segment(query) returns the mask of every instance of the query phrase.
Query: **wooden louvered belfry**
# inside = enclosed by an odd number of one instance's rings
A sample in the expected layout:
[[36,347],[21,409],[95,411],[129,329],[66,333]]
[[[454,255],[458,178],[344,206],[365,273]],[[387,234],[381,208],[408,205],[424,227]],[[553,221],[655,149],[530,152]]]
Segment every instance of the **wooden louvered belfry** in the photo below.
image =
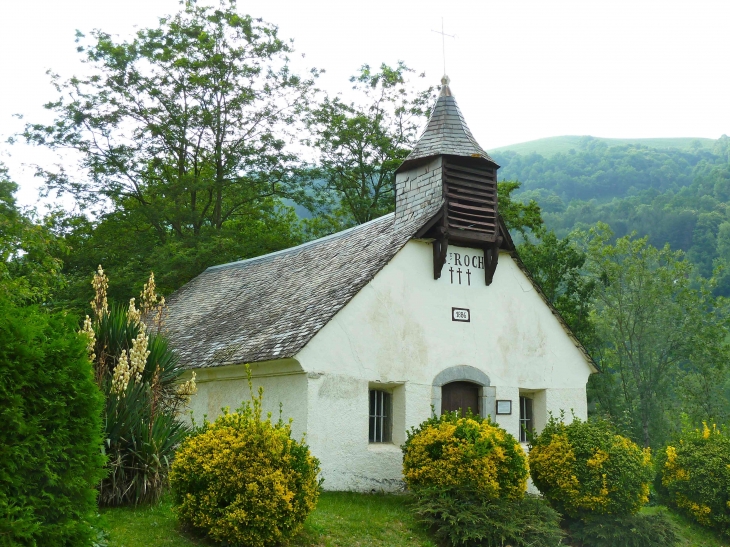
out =
[[[440,95],[435,105],[427,126],[411,153],[397,171],[396,184],[396,218],[412,207],[411,203],[422,204],[424,194],[431,197],[428,204],[436,200],[442,205],[415,237],[433,239],[434,261],[434,278],[438,279],[446,259],[449,244],[483,249],[485,254],[485,283],[491,284],[497,263],[499,248],[509,236],[498,212],[497,191],[497,171],[499,167],[477,143],[466,124],[448,85],[448,78],[444,76]],[[427,185],[420,183],[428,174],[420,174],[424,167],[431,170]]]
[[443,184],[446,209],[446,222],[452,229],[466,232],[465,236],[482,241],[494,241],[494,237],[497,232],[497,210],[496,169],[469,158],[454,158],[445,158]]

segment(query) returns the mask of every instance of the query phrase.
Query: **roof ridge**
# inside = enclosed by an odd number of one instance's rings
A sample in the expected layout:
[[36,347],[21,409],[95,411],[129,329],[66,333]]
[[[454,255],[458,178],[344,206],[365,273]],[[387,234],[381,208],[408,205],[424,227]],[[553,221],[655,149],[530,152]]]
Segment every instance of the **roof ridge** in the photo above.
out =
[[330,240],[339,238],[368,226],[385,221],[387,217],[394,217],[394,213],[392,212],[369,221],[335,233],[313,240],[295,246],[250,258],[208,267],[205,271],[209,271],[252,264],[279,255],[284,255]]

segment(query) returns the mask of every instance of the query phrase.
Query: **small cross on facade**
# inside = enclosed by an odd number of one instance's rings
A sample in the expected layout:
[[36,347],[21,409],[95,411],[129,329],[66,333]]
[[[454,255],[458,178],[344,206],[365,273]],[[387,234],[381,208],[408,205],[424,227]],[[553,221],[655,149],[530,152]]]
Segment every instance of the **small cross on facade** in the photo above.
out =
[[444,22],[442,16],[442,27],[441,31],[435,30],[432,29],[432,32],[439,33],[442,37],[442,50],[443,60],[444,72],[444,76],[446,75],[446,71],[445,48],[445,37],[457,38],[455,37],[457,36],[444,33]]

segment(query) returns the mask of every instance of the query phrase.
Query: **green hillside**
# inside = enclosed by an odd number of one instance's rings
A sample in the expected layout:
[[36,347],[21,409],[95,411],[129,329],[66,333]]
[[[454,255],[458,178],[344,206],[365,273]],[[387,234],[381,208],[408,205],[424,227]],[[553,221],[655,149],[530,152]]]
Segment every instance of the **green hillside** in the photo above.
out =
[[[730,297],[730,137],[723,136],[719,139],[642,139],[638,140],[600,139],[589,137],[560,137],[525,143],[514,148],[491,151],[491,155],[502,167],[499,172],[499,180],[516,180],[522,183],[518,197],[525,201],[534,200],[541,206],[546,225],[561,237],[580,227],[588,227],[600,221],[609,224],[618,238],[634,232],[641,236],[647,235],[654,246],[660,247],[667,243],[673,248],[686,252],[689,259],[696,264],[701,275],[710,277],[717,266],[726,267],[717,289],[718,293]],[[560,146],[572,146],[566,151],[557,151]],[[542,153],[535,153],[537,145],[542,145]],[[702,143],[693,146],[693,140]]]
[[578,150],[584,147],[587,140],[599,140],[608,146],[631,145],[638,145],[661,149],[676,149],[686,151],[694,151],[698,149],[711,150],[716,141],[712,139],[687,137],[669,138],[615,139],[585,136],[561,136],[557,137],[550,137],[506,146],[493,149],[488,152],[501,152],[510,151],[523,155],[535,153],[548,157],[558,153],[568,153],[571,149]]

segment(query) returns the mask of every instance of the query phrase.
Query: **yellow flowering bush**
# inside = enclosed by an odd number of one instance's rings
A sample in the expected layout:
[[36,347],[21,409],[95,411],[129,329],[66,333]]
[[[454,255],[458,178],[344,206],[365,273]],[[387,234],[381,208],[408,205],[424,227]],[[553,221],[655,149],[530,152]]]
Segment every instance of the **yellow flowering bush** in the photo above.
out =
[[710,428],[706,423],[701,430],[685,431],[678,441],[666,447],[657,458],[658,478],[656,486],[659,494],[667,503],[675,507],[703,526],[715,528],[730,536],[730,438],[714,425]]
[[558,511],[571,518],[581,518],[593,515],[625,515],[637,513],[642,506],[648,502],[649,484],[652,477],[651,455],[648,449],[643,450],[626,437],[617,434],[611,425],[603,421],[584,422],[576,418],[569,426],[551,417],[541,434],[534,438],[529,457],[530,472],[534,483],[546,498]]
[[446,413],[438,417],[434,416],[409,432],[404,447],[403,472],[405,481],[410,488],[435,487],[443,489],[464,488],[479,492],[482,497],[488,499],[519,499],[524,495],[528,472],[526,458],[523,450],[515,438],[490,420],[470,415],[461,418],[457,413]]
[[206,423],[197,434],[188,437],[177,452],[170,475],[177,515],[183,522],[221,543],[257,547],[277,545],[297,531],[316,504],[320,488],[318,460],[312,456],[306,443],[291,439],[291,423],[272,422],[271,415],[262,420],[261,411],[262,390],[258,395],[233,413],[227,411],[212,423]]

